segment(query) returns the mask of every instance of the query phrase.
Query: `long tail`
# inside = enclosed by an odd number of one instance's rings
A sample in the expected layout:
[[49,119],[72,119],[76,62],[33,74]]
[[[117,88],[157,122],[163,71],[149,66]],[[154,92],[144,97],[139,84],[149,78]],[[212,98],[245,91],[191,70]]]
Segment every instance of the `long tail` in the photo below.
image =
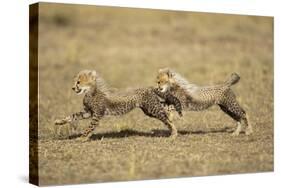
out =
[[238,83],[239,79],[240,81],[240,76],[236,73],[232,73],[229,78],[225,81],[225,85],[226,83],[229,87],[237,83]]

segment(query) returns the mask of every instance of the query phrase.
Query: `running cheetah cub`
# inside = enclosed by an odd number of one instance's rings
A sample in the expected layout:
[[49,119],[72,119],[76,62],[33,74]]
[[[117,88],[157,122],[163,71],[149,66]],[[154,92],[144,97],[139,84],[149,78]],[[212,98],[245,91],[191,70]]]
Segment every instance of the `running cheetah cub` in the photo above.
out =
[[239,135],[242,130],[241,123],[244,123],[246,127],[245,135],[250,135],[253,131],[251,126],[248,121],[246,114],[243,108],[239,105],[237,101],[234,93],[230,87],[235,84],[239,81],[240,77],[237,73],[232,73],[230,77],[223,83],[218,85],[206,86],[201,87],[190,83],[179,74],[167,68],[159,70],[157,77],[157,83],[160,91],[164,93],[168,91],[177,98],[179,99],[182,105],[182,108],[186,110],[199,111],[206,109],[214,105],[218,105],[222,111],[227,114],[237,122],[237,129],[233,133],[233,135]]
[[141,108],[145,115],[158,119],[164,123],[168,127],[171,132],[171,137],[174,138],[177,136],[177,130],[169,117],[169,114],[162,103],[164,99],[165,104],[174,105],[179,114],[181,115],[181,105],[179,100],[173,96],[166,93],[165,94],[161,92],[156,88],[152,87],[133,89],[125,91],[114,91],[106,85],[105,81],[99,76],[95,70],[82,70],[74,79],[74,84],[72,88],[77,94],[85,94],[83,101],[83,110],[61,119],[55,121],[56,126],[68,123],[73,124],[79,120],[91,118],[91,122],[88,128],[83,133],[81,137],[83,141],[89,140],[95,129],[99,124],[100,119],[108,115],[122,115],[127,113],[136,108]]

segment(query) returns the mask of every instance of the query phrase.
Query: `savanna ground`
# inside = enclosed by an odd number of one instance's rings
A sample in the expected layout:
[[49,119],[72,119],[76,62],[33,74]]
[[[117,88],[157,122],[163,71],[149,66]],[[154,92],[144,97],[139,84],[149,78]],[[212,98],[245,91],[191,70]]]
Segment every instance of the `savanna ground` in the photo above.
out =
[[[268,17],[236,16],[230,15],[132,9],[109,8],[89,6],[50,4],[42,3],[39,8],[40,17],[39,32],[39,111],[39,170],[40,184],[67,184],[92,182],[165,178],[269,171],[273,169],[273,19]],[[169,130],[159,121],[145,116],[142,111],[137,109],[124,116],[103,119],[90,142],[82,143],[74,139],[68,139],[68,126],[63,126],[58,130],[54,125],[54,119],[79,111],[82,104],[82,96],[77,96],[71,89],[73,76],[82,69],[96,69],[110,85],[119,88],[154,86],[158,68],[170,67],[185,76],[190,81],[199,85],[213,84],[224,81],[229,74],[235,71],[241,75],[241,81],[233,87],[238,100],[248,113],[254,132],[251,136],[241,135],[234,137],[230,134],[235,128],[235,122],[215,107],[203,112],[184,112],[184,117],[175,119],[175,124],[179,131],[178,137],[174,140],[167,138]],[[87,127],[89,121],[85,120],[78,125],[80,131]]]

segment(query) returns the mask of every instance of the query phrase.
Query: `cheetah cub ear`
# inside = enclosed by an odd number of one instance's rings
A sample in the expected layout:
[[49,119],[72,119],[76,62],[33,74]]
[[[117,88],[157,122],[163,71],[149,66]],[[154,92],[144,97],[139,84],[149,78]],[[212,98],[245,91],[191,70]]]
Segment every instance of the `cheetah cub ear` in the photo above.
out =
[[169,69],[167,70],[167,74],[169,78],[173,78],[173,76],[174,76],[172,71]]
[[98,73],[94,70],[93,70],[89,72],[89,76],[90,76],[92,80],[96,80],[97,74]]
[[163,73],[167,74],[171,71],[170,70],[169,68],[161,68],[163,69],[159,69],[158,73]]
[[160,69],[159,69],[158,73],[164,73],[168,71],[170,69],[166,68],[162,68]]
[[162,73],[167,74],[168,77],[171,78],[173,77],[173,75],[172,71],[168,68],[162,68],[164,69],[159,69],[159,73]]

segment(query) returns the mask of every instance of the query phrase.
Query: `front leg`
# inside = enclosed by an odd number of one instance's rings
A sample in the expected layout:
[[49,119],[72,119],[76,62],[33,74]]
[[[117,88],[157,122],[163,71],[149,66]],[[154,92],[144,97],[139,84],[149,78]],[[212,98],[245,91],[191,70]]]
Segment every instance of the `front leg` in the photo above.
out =
[[75,122],[79,121],[77,120],[87,119],[91,117],[91,113],[90,113],[86,111],[80,111],[82,112],[78,112],[66,117],[62,119],[56,119],[55,121],[55,125],[63,125],[67,123],[75,124]]
[[98,127],[100,118],[98,117],[94,117],[96,116],[92,117],[92,121],[90,123],[89,127],[83,132],[81,137],[78,139],[84,142],[87,141],[88,141],[92,138],[91,137],[94,133],[95,128]]
[[169,107],[169,105],[173,105],[175,108],[175,109],[178,113],[181,118],[182,116],[182,106],[180,101],[177,97],[173,96],[170,92],[164,92],[164,93],[158,90],[160,89],[156,88],[154,90],[155,94],[159,96],[161,98],[165,100],[164,103],[168,105]]

